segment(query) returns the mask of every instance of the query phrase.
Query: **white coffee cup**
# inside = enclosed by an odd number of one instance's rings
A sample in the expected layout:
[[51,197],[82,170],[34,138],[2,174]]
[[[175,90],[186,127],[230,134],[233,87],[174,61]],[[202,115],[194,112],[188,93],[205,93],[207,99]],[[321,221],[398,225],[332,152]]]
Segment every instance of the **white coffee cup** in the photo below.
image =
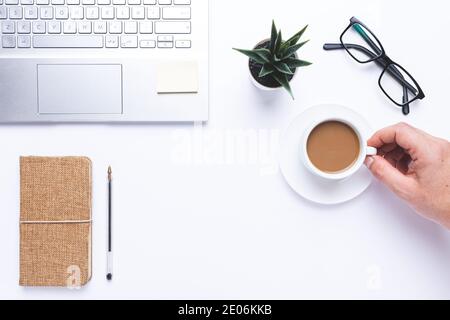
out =
[[[367,156],[373,156],[377,154],[377,149],[372,147],[367,146],[367,142],[368,137],[364,137],[362,133],[363,132],[362,128],[359,128],[357,124],[348,119],[336,117],[331,117],[329,118],[324,118],[317,120],[308,127],[304,134],[301,147],[303,162],[307,169],[316,176],[329,180],[337,181],[349,178],[361,169]],[[347,125],[352,128],[358,137],[360,145],[360,152],[357,159],[352,166],[342,171],[334,173],[328,173],[320,170],[310,161],[307,149],[308,139],[315,128],[321,124],[333,121],[340,122]]]

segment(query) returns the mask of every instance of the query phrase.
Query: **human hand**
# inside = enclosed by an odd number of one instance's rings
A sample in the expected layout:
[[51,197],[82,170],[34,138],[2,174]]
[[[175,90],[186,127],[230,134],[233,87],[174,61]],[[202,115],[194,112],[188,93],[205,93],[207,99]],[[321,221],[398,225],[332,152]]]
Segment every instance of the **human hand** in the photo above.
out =
[[450,145],[448,141],[437,138],[406,124],[402,123],[378,131],[368,142],[368,146],[378,148],[378,155],[366,158],[366,164],[373,174],[377,178],[398,196],[406,201],[421,215],[450,229]]

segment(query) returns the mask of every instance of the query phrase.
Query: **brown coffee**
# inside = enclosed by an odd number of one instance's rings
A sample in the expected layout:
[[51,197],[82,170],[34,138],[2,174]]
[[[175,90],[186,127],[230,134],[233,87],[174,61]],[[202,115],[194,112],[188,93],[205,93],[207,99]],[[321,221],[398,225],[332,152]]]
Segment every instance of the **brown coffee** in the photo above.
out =
[[344,123],[336,121],[329,121],[318,125],[311,133],[307,142],[307,151],[309,159],[316,168],[325,173],[336,173],[344,171],[352,166],[358,159],[360,152],[360,142],[357,133],[351,127]]

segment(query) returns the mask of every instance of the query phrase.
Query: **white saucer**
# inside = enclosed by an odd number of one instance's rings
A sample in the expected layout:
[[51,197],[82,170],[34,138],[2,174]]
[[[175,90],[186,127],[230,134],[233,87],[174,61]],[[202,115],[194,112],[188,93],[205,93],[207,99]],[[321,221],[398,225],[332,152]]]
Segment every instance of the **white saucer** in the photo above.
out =
[[328,116],[344,116],[349,119],[363,130],[361,133],[366,141],[370,137],[371,131],[369,123],[362,117],[351,109],[336,105],[320,105],[311,108],[302,113],[294,120],[286,131],[282,139],[281,143],[280,164],[281,170],[287,182],[294,191],[304,198],[313,202],[325,205],[333,205],[343,203],[352,200],[364,192],[370,185],[372,181],[372,175],[364,165],[356,174],[345,180],[335,182],[325,180],[312,174],[305,166],[302,161],[301,154],[301,145],[304,132],[314,122],[316,118],[321,118],[324,114]]

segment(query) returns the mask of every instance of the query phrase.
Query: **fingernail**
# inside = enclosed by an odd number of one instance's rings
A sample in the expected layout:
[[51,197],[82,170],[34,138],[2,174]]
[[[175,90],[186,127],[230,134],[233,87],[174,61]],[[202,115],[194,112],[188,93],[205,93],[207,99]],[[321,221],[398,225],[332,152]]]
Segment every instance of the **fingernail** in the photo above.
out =
[[368,156],[370,157],[367,157],[365,161],[365,165],[370,169],[375,160],[372,156]]

